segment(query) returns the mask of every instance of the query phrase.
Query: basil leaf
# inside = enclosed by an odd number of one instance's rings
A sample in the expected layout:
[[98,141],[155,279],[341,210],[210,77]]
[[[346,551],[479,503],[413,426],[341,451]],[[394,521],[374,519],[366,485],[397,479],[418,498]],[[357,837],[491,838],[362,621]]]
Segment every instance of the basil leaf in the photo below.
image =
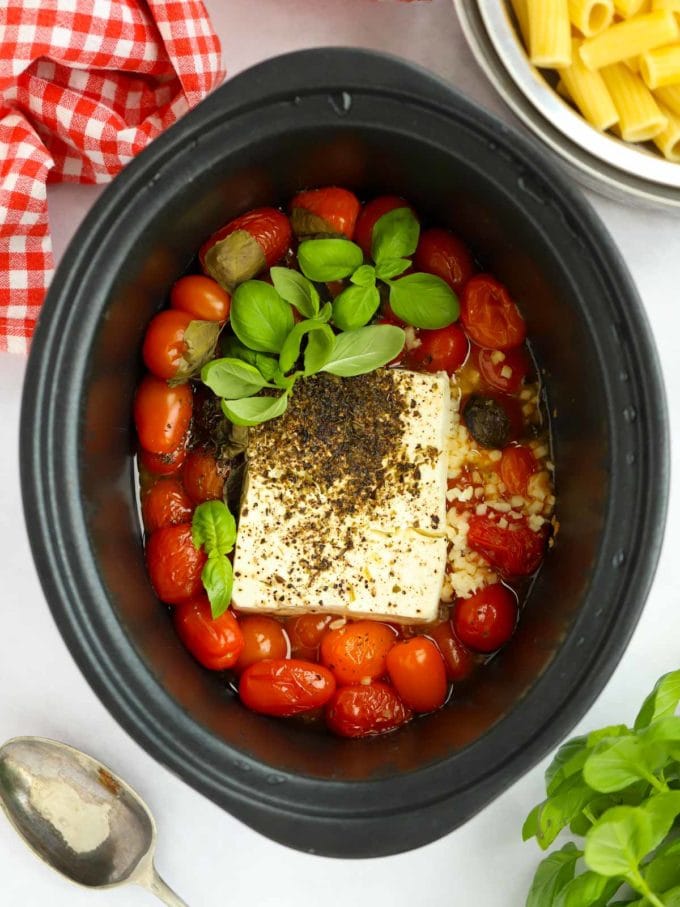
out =
[[586,836],[584,856],[587,866],[594,871],[606,876],[622,876],[629,880],[636,877],[640,860],[649,852],[652,839],[650,820],[639,807],[620,806],[608,810],[595,826],[590,829]]
[[[549,795],[553,793],[571,772],[567,772],[567,767],[572,765],[574,759],[585,761],[588,754],[585,736],[580,736],[572,739],[563,744],[557,751],[552,761],[545,770],[546,791]],[[582,761],[578,768],[582,768]]]
[[318,373],[328,361],[332,353],[335,343],[335,336],[329,327],[328,331],[315,331],[309,334],[304,355],[304,377]]
[[198,320],[191,320],[184,333],[184,341],[186,348],[175,375],[168,383],[172,386],[184,382],[200,372],[202,367],[213,358],[222,327],[220,323]]
[[201,380],[218,396],[229,399],[234,399],[251,396],[257,393],[265,387],[271,387],[255,366],[241,360],[233,358],[224,358],[214,360],[206,365],[201,371]]
[[668,891],[664,891],[662,896],[664,907],[680,907],[680,885]]
[[595,790],[605,793],[620,790],[645,777],[652,769],[647,763],[642,742],[636,737],[622,737],[610,742],[605,741],[593,750],[583,766],[583,778]]
[[362,265],[353,273],[350,279],[351,283],[360,286],[366,287],[375,285],[376,275],[376,271],[371,265]]
[[269,271],[275,288],[283,300],[294,306],[305,318],[313,318],[319,313],[319,294],[316,288],[306,277],[295,270],[281,267],[274,267]]
[[323,367],[322,371],[343,377],[348,377],[367,373],[385,365],[397,356],[403,347],[405,340],[404,330],[392,325],[371,325],[337,335],[330,359]]
[[222,356],[229,358],[236,358],[254,365],[267,381],[272,381],[278,369],[278,360],[271,355],[248,349],[238,338],[233,335],[227,335],[221,343]]
[[238,287],[232,298],[230,317],[232,329],[241,342],[251,349],[260,352],[279,352],[286,337],[294,325],[294,321],[291,307],[281,299],[274,287],[262,281],[250,280]]
[[615,806],[627,805],[638,806],[648,797],[649,783],[644,781],[639,781],[623,790],[608,794],[597,794],[587,803],[587,807],[570,822],[569,827],[572,833],[584,836],[587,832],[607,810]]
[[393,278],[400,275],[410,267],[413,263],[408,259],[400,258],[394,259],[387,259],[379,263],[376,267],[376,273],[378,278],[385,280]]
[[342,279],[347,277],[360,267],[363,261],[363,253],[359,246],[348,240],[340,239],[314,239],[302,242],[298,249],[298,262],[304,275],[311,280],[319,282],[329,282]]
[[559,893],[554,903],[554,907],[604,907],[621,886],[624,880],[615,878],[608,878],[592,871],[586,871],[569,882]]
[[410,208],[404,207],[390,211],[378,219],[373,228],[371,250],[373,259],[378,265],[386,260],[408,257],[414,253],[418,244],[420,229],[418,221]]
[[374,286],[348,286],[337,296],[333,304],[333,323],[344,332],[354,330],[367,324],[376,312],[380,304],[380,295],[378,289]]
[[526,902],[526,907],[552,907],[556,897],[559,893],[574,877],[576,863],[583,853],[571,842],[567,842],[559,851],[553,852],[540,863],[536,871]]
[[316,317],[316,320],[325,323],[329,322],[332,316],[333,306],[332,308],[332,303],[328,302],[327,301],[321,309],[319,313]]
[[538,815],[543,804],[539,802],[531,811],[525,819],[522,829],[522,837],[523,841],[527,841],[532,837],[536,837],[538,830]]
[[633,732],[625,725],[620,724],[618,725],[612,725],[589,733],[587,737],[587,744],[588,748],[595,748],[598,744],[607,739],[628,736],[633,736]]
[[286,411],[289,396],[285,393],[278,397],[253,397],[231,401],[222,400],[222,411],[228,419],[238,425],[253,426],[280,416]]
[[279,367],[276,374],[273,379],[275,385],[279,388],[288,391],[292,389],[297,379],[301,373],[297,372],[289,376],[285,375]]
[[680,701],[680,670],[664,674],[657,682],[653,690],[645,700],[636,718],[634,725],[635,731],[647,726],[657,719],[673,715]]
[[203,547],[208,556],[224,555],[232,551],[236,538],[236,525],[234,517],[227,506],[222,501],[209,501],[201,504],[195,509],[192,520],[192,541],[197,548]]
[[233,570],[231,562],[224,556],[209,557],[204,566],[201,575],[201,579],[211,605],[212,616],[214,620],[222,615],[228,608],[231,600],[233,585]]
[[284,373],[290,370],[297,361],[300,355],[302,341],[305,336],[311,332],[317,331],[326,333],[332,344],[334,337],[333,332],[328,325],[316,320],[306,320],[296,324],[284,342],[279,359],[279,364],[281,369]]
[[657,891],[665,891],[680,884],[680,839],[675,839],[657,850],[653,858],[644,868],[643,875],[651,889]]
[[580,814],[584,808],[597,795],[583,780],[579,773],[565,780],[555,793],[543,802],[537,814],[537,828],[536,837],[539,844],[542,849],[549,847],[561,830]]
[[428,329],[438,329],[448,326],[458,318],[460,309],[457,296],[443,280],[433,275],[416,273],[401,278],[390,285],[390,306],[397,317],[413,326]]
[[680,791],[668,791],[652,796],[638,808],[644,811],[650,822],[652,840],[649,849],[654,849],[659,846],[666,837],[673,825],[676,818],[680,813]]

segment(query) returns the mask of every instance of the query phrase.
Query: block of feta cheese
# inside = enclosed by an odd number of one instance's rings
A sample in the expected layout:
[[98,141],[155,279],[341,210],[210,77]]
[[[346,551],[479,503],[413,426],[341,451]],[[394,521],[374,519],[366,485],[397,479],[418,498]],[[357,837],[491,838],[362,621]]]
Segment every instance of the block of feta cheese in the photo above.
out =
[[317,612],[411,623],[431,622],[437,618],[447,554],[446,524],[447,444],[450,416],[450,388],[446,373],[427,374],[395,369],[384,369],[349,379],[322,374],[297,383],[285,415],[250,430],[247,451],[247,470],[241,505],[235,554],[232,602],[240,611],[289,615]]

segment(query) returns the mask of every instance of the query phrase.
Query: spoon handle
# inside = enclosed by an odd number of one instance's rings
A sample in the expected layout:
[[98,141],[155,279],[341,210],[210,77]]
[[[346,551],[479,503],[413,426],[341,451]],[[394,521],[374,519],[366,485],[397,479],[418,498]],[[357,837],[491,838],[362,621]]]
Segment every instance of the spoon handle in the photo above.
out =
[[169,907],[189,907],[164,881],[160,876],[154,866],[148,878],[142,883],[164,903]]

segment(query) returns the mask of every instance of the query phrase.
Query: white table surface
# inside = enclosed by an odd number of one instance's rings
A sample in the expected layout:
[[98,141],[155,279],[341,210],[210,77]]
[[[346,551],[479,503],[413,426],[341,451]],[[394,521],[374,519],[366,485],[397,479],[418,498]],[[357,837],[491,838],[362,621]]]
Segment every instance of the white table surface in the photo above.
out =
[[[520,830],[525,813],[542,796],[542,765],[538,766],[468,824],[438,842],[406,855],[367,861],[339,861],[305,855],[274,844],[232,818],[153,761],[114,721],[84,681],[52,622],[30,555],[21,509],[17,447],[19,407],[25,360],[19,356],[0,355],[0,582],[0,740],[26,733],[62,739],[103,759],[140,791],[154,811],[159,826],[158,863],[160,870],[193,907],[246,904],[256,907],[383,907],[477,904],[481,907],[521,907],[540,852],[533,842],[522,844]],[[357,45],[389,51],[430,67],[484,106],[506,115],[465,46],[449,0],[404,4],[366,0],[207,0],[231,75],[277,52],[317,45]],[[622,250],[644,300],[659,349],[667,386],[672,428],[680,426],[680,217],[638,211],[592,196],[594,204]],[[663,554],[647,607],[628,650],[602,695],[580,725],[584,729],[632,719],[640,701],[659,674],[680,666],[680,495],[674,486]],[[131,907],[151,903],[151,896],[136,888],[94,892],[72,886],[34,859],[5,821],[0,819],[0,907],[80,907],[84,905]],[[59,255],[99,190],[93,187],[55,186],[49,192],[55,250]],[[678,446],[673,455],[674,470],[678,467]]]

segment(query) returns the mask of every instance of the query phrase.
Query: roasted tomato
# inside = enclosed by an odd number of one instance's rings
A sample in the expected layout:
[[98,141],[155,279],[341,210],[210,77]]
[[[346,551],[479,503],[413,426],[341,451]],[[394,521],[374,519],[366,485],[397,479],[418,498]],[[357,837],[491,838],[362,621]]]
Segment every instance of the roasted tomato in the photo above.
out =
[[192,391],[188,383],[171,387],[163,380],[148,374],[138,387],[134,403],[134,419],[140,443],[144,450],[156,454],[169,454],[177,450],[185,436],[192,416],[193,400]]
[[335,692],[336,684],[333,674],[326,668],[318,664],[296,659],[276,659],[256,662],[244,670],[240,677],[239,686],[239,695],[244,705],[256,712],[268,715],[284,717],[297,714],[324,706]]
[[506,587],[499,583],[485,587],[466,599],[460,599],[456,602],[453,620],[456,635],[467,646],[477,652],[486,653],[494,652],[506,643],[513,634],[518,618],[517,600],[514,594]]
[[234,669],[240,673],[252,664],[267,659],[285,659],[289,651],[288,639],[281,624],[273,618],[257,615],[239,617],[239,624],[243,637],[244,645]]
[[151,582],[159,598],[167,604],[177,604],[197,596],[202,590],[201,573],[206,560],[205,554],[193,545],[190,522],[161,527],[151,534],[146,544],[146,559]]
[[461,319],[463,327],[470,339],[480,346],[488,349],[505,351],[521,345],[526,337],[526,325],[517,307],[506,288],[487,273],[473,276],[466,284],[461,298]]
[[353,738],[382,734],[396,729],[411,719],[412,713],[403,703],[393,688],[383,683],[375,682],[367,685],[363,684],[343,687],[337,691],[326,709],[326,719],[329,729],[341,736]]
[[182,468],[187,456],[187,443],[188,437],[186,436],[176,449],[167,453],[160,454],[152,453],[140,448],[139,455],[139,459],[140,465],[149,472],[158,475],[166,476],[175,475]]
[[142,513],[144,525],[147,532],[151,533],[163,526],[190,521],[193,508],[192,503],[181,483],[175,479],[165,478],[159,480],[147,491],[142,500]]
[[353,238],[355,243],[359,245],[367,258],[371,258],[372,237],[373,229],[377,221],[384,215],[394,210],[410,206],[402,197],[388,195],[378,197],[365,204],[357,219]]
[[514,394],[518,392],[531,368],[531,362],[527,351],[524,345],[508,351],[481,349],[476,350],[476,360],[478,368],[483,379],[490,387],[507,394]]
[[215,281],[209,277],[202,275],[189,275],[179,279],[173,286],[170,293],[170,304],[172,309],[188,313],[194,319],[206,321],[223,322],[227,320],[229,316],[231,301],[230,295]]
[[475,661],[473,655],[460,641],[455,635],[451,621],[447,620],[428,630],[427,635],[434,639],[441,653],[446,669],[448,679],[455,682],[466,679],[472,672],[475,666]]
[[456,324],[452,324],[447,327],[435,330],[421,330],[418,335],[419,344],[406,353],[405,363],[408,368],[432,372],[445,371],[451,376],[465,361],[468,354],[469,344],[467,338],[461,328]]
[[291,653],[293,657],[316,661],[321,640],[333,618],[329,615],[317,614],[305,614],[298,617],[291,618],[286,621],[285,628],[291,643]]
[[385,674],[387,654],[396,641],[396,635],[390,627],[376,621],[362,620],[346,624],[338,629],[327,631],[321,642],[321,661],[332,670],[338,682],[342,684],[352,684],[377,678]]
[[291,220],[294,232],[300,238],[325,234],[337,236],[342,234],[349,239],[352,239],[360,207],[358,199],[351,191],[336,187],[327,187],[300,192],[291,201]]
[[186,330],[193,318],[185,312],[169,309],[161,312],[152,319],[147,328],[143,344],[142,353],[145,364],[152,374],[163,379],[170,379],[174,377],[183,362],[187,347],[184,336]]
[[463,242],[450,232],[437,228],[430,228],[421,234],[414,258],[415,269],[438,276],[446,282],[456,293],[460,293],[467,282],[473,276],[475,269],[473,259],[469,250]]
[[199,261],[205,273],[216,280],[220,286],[230,292],[241,283],[255,276],[266,268],[271,268],[283,257],[290,247],[292,236],[291,224],[286,215],[274,208],[265,207],[253,210],[231,221],[211,236],[199,250]]
[[195,449],[188,454],[183,471],[183,480],[184,486],[190,497],[197,504],[211,500],[222,500],[224,485],[224,477],[220,474],[215,457],[202,449]]
[[500,465],[500,476],[508,492],[512,495],[525,495],[527,491],[527,486],[529,479],[538,469],[538,463],[533,453],[529,448],[519,445],[506,447],[503,453]]
[[437,646],[432,640],[419,636],[397,643],[389,652],[386,660],[389,676],[402,701],[415,712],[430,712],[442,706],[445,702],[448,688],[446,669],[442,656]]
[[537,533],[530,528],[525,519],[510,522],[504,529],[490,517],[473,514],[469,520],[468,545],[487,559],[491,565],[509,577],[529,576],[537,570],[543,558],[548,534],[545,524]]
[[225,670],[233,667],[244,647],[244,641],[239,624],[229,609],[217,618],[213,618],[210,603],[205,593],[200,595],[178,605],[173,610],[173,622],[177,633],[184,645],[203,666],[211,670]]

